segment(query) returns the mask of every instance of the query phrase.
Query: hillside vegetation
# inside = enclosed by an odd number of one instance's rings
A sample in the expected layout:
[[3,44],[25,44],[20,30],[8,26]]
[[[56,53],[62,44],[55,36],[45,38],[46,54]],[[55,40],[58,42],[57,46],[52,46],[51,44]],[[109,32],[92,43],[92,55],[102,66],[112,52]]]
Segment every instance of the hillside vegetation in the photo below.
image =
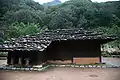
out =
[[[45,6],[33,1],[34,0],[0,0],[0,42],[2,42],[11,38],[29,34],[34,34],[39,32],[45,29],[49,29],[68,28],[81,28],[99,31],[105,32],[103,33],[107,34],[111,34],[116,35],[119,37],[120,37],[120,1],[115,1],[100,3],[94,3],[90,0],[73,0],[67,1],[67,2],[52,6],[51,5],[46,8]],[[109,43],[109,45],[115,48],[117,47],[119,50],[120,45],[120,41],[119,39],[111,43]]]

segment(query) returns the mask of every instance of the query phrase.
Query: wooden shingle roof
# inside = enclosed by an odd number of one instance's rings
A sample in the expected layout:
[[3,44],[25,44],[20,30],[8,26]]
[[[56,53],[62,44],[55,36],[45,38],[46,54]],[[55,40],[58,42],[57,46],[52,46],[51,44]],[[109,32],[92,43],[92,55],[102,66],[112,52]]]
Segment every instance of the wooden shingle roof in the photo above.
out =
[[44,31],[41,33],[34,35],[28,35],[16,38],[12,38],[10,41],[6,41],[4,44],[0,45],[0,50],[6,51],[21,50],[28,50],[26,51],[35,50],[42,51],[48,47],[46,46],[49,46],[52,41],[69,40],[111,40],[109,41],[114,40],[117,38],[114,36],[106,36],[101,33],[94,32],[81,29],[58,29],[56,30],[48,30]]

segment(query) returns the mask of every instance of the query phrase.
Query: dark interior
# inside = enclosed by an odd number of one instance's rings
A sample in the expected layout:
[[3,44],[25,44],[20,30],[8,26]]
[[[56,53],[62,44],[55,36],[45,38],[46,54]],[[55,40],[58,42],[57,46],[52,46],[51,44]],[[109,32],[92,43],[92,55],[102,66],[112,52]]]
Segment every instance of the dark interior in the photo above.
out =
[[68,40],[66,41],[56,41],[52,42],[48,48],[46,49],[46,53],[48,58],[46,59],[53,60],[72,60],[74,56],[75,57],[99,57],[101,53],[100,48],[100,44],[96,42],[98,41],[86,40],[75,40],[77,41],[73,40]]

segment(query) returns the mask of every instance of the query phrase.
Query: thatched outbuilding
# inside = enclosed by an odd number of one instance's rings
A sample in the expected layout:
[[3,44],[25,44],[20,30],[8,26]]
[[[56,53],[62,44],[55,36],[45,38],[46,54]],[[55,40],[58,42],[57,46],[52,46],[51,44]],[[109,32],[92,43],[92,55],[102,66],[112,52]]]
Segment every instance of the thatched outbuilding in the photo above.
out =
[[55,30],[47,30],[41,33],[34,35],[28,35],[16,38],[12,38],[10,41],[6,41],[4,44],[0,45],[0,51],[8,52],[8,61],[7,61],[9,65],[31,65],[40,64],[44,62],[57,63],[65,63],[84,64],[88,64],[101,63],[101,44],[104,44],[110,41],[112,41],[116,39],[116,37],[114,36],[108,36],[104,35],[101,33],[89,31],[81,29],[59,29]]

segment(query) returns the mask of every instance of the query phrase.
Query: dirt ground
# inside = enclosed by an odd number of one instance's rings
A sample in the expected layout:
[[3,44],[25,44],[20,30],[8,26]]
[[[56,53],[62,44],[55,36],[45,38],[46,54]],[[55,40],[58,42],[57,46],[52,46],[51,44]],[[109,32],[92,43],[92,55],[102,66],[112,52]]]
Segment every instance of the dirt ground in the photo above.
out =
[[[0,80],[120,80],[120,68],[103,68],[105,69],[97,68],[84,68],[86,69],[78,68],[53,68],[48,70],[47,70],[44,72],[30,72],[26,71],[28,72],[22,71],[0,71]],[[102,58],[102,61],[109,64],[120,65],[120,58]],[[6,64],[6,60],[0,60],[0,65],[2,65]]]
[[103,69],[99,68],[87,68],[83,69],[79,68],[52,68],[54,69],[50,69],[44,72],[32,72],[16,71],[0,71],[0,80],[120,80],[120,68],[107,68]]

